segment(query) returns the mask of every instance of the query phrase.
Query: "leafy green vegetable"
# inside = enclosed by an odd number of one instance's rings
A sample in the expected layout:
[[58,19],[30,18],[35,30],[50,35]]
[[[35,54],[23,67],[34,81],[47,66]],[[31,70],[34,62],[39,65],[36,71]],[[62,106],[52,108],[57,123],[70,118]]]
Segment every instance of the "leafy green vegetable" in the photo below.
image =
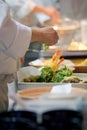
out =
[[66,67],[56,70],[58,71],[53,71],[50,67],[46,67],[41,70],[41,76],[40,74],[39,82],[60,82],[64,79],[65,75],[67,77],[72,75],[72,71],[70,69],[65,66]]
[[58,73],[55,72],[54,76],[52,78],[52,82],[61,82],[63,79],[64,78],[62,74]]
[[38,80],[40,76],[38,75],[34,76],[31,76],[23,79],[23,82],[37,82],[37,80]]
[[52,82],[61,82],[64,78],[65,76],[68,77],[72,75],[72,71],[68,68],[65,66],[65,67],[60,69],[56,71],[55,72],[55,73],[52,79]]
[[39,76],[32,76],[28,78],[26,78],[25,77],[24,82],[62,82],[65,76],[66,77],[72,76],[72,74],[73,74],[71,70],[65,66],[65,67],[62,68],[55,71],[53,71],[51,67],[46,67],[42,68],[41,73]]
[[41,74],[40,77],[38,81],[41,82],[50,82],[53,76],[53,72],[54,73],[52,69],[49,67],[45,67],[41,70]]
[[49,49],[49,46],[47,44],[43,44],[43,48],[45,51]]

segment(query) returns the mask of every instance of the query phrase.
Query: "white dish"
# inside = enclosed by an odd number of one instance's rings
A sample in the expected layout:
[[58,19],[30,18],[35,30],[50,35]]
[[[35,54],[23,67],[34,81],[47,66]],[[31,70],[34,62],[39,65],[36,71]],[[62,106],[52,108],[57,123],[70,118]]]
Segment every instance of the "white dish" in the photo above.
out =
[[44,95],[42,94],[47,94],[43,97],[46,98],[51,99],[58,98],[62,98],[60,99],[67,98],[71,98],[75,96],[76,95],[81,95],[87,93],[87,90],[86,90],[82,88],[72,88],[72,90],[70,94],[62,94],[64,95],[60,94],[51,94],[50,92],[52,88],[53,87],[36,87],[38,88],[29,89],[18,91],[18,94],[21,98],[26,99],[36,99],[40,98],[40,96]]
[[[49,82],[49,83],[35,82],[22,82],[23,80],[23,78],[28,77],[31,75],[35,75],[40,74],[40,70],[34,67],[30,66],[26,67],[24,67],[18,70],[20,71],[17,72],[17,76],[18,82],[17,81],[18,84],[17,89],[19,90],[31,88],[44,87],[52,87],[56,85],[60,84],[62,83],[53,83]],[[82,79],[83,80],[87,80],[87,73],[74,73],[74,76],[76,76]],[[87,89],[87,83],[72,83],[73,87],[76,87],[83,88]]]
[[[28,63],[28,64],[35,67],[40,67],[45,66],[45,61],[50,60],[48,59],[37,59],[35,60]],[[63,66],[74,66],[75,64],[70,60],[64,60],[61,64],[60,62],[60,67]]]

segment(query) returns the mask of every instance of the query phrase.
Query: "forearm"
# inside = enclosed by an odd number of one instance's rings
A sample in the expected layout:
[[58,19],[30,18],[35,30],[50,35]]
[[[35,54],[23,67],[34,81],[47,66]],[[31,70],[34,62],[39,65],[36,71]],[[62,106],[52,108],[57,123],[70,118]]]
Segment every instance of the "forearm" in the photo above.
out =
[[36,5],[33,9],[31,13],[37,13],[41,12],[47,14],[48,12],[46,7]]
[[42,40],[41,36],[42,38],[42,30],[40,33],[40,27],[39,29],[35,28],[32,28],[32,35],[31,42],[36,41],[41,42],[41,38]]

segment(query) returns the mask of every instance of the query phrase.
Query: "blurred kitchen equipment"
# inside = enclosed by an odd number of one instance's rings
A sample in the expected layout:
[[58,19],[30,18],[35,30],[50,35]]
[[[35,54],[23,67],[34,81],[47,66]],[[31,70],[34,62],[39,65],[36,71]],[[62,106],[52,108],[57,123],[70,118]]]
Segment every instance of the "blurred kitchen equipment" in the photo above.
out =
[[40,129],[47,130],[53,129],[58,130],[58,129],[61,130],[82,130],[82,125],[83,117],[81,113],[81,112],[73,110],[68,110],[65,109],[61,110],[56,110],[48,111],[42,114],[42,121],[40,124],[37,120],[37,117],[39,117],[37,113],[30,111],[23,110],[19,111],[21,110],[14,111],[4,112],[0,114],[0,129],[5,130],[19,130],[23,129],[28,130],[42,130]]
[[[61,99],[57,100],[43,100],[43,99],[32,101],[25,101],[23,104],[22,102],[19,104],[20,100],[17,102],[19,105],[23,105],[17,109],[17,106],[15,111],[13,108],[11,111],[5,112],[0,113],[0,129],[3,130],[21,130],[21,128],[25,129],[26,130],[51,130],[51,128],[56,130],[60,129],[58,130],[82,130],[83,116],[81,111],[82,109],[82,99],[78,97],[74,97],[76,98]],[[25,108],[25,105],[27,105],[27,108]]]
[[81,23],[81,35],[82,43],[86,45],[87,45],[87,18],[86,20],[82,20]]
[[61,15],[63,18],[67,17],[71,19],[78,20],[84,19],[87,18],[87,12],[86,14],[87,10],[87,0],[65,0],[67,1],[63,0],[60,0],[60,9]]

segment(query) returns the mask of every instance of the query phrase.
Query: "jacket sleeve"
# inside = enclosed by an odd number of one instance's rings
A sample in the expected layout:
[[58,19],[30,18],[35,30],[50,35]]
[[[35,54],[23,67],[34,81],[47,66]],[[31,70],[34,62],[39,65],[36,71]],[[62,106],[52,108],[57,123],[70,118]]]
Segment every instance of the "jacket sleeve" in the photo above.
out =
[[6,54],[11,57],[16,58],[16,59],[21,57],[24,56],[24,55],[26,51],[29,46],[31,39],[31,37],[32,33],[31,28],[28,27],[19,23],[11,18],[10,15],[9,9],[6,3],[5,3],[1,0],[0,1],[0,51],[2,51]]

